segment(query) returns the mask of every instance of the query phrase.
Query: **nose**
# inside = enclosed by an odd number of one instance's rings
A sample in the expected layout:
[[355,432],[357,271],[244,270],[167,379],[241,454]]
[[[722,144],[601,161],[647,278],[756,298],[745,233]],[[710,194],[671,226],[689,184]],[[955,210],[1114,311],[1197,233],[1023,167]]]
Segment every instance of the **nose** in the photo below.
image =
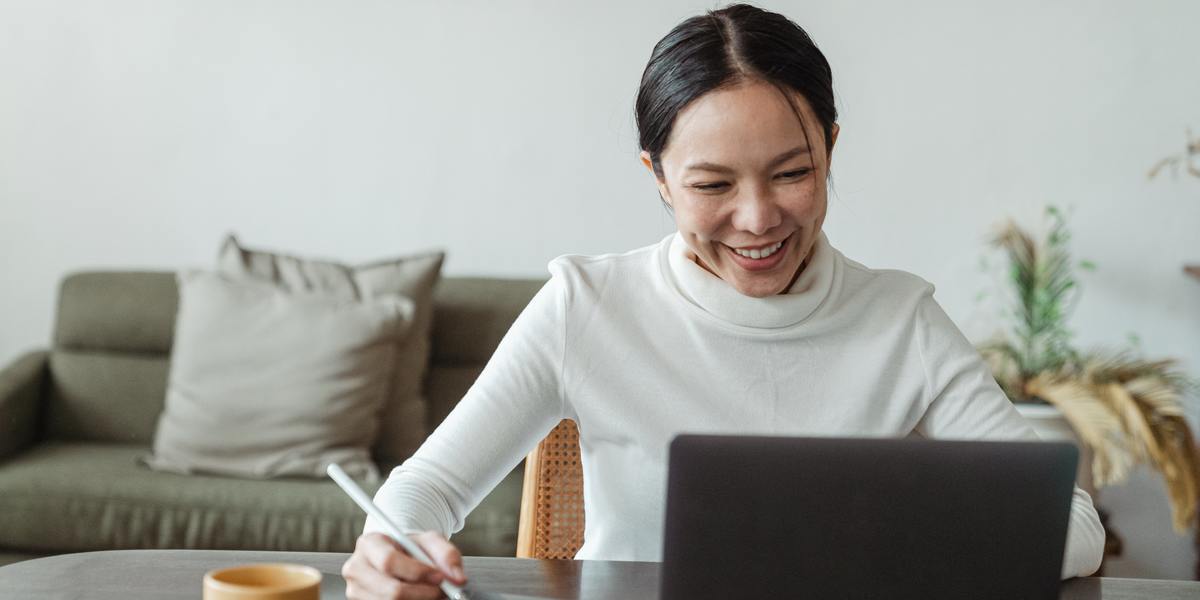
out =
[[732,224],[736,229],[748,232],[754,235],[761,235],[780,224],[782,220],[782,213],[772,194],[765,190],[750,189],[737,197],[732,220]]

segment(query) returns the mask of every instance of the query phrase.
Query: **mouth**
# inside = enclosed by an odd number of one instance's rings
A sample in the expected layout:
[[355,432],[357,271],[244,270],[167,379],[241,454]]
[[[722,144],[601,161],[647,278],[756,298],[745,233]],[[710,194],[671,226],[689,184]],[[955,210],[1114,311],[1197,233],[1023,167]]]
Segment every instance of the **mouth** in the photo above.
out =
[[749,271],[762,271],[772,269],[781,263],[794,236],[794,233],[786,238],[777,242],[760,246],[736,248],[723,244],[722,245],[729,253],[736,264]]

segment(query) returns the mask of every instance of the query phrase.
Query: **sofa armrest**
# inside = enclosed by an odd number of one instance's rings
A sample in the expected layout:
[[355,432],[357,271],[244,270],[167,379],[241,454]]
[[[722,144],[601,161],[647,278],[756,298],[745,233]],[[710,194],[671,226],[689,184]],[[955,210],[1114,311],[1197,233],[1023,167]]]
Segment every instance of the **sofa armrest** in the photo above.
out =
[[33,442],[37,433],[37,419],[42,392],[48,369],[48,354],[44,350],[25,354],[0,371],[0,461],[22,450]]

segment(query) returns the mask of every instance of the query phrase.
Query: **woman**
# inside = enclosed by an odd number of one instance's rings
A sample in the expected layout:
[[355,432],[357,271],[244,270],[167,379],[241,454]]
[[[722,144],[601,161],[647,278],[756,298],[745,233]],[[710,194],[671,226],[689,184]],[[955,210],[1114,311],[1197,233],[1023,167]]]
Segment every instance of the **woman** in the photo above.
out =
[[[577,559],[660,560],[667,450],[671,437],[678,432],[732,432],[795,435],[902,436],[979,439],[1027,439],[1036,437],[998,388],[976,352],[932,298],[933,285],[905,272],[868,270],[833,249],[821,231],[827,205],[825,184],[838,131],[829,64],[802,29],[782,16],[745,5],[735,5],[684,21],[655,46],[635,104],[643,159],[679,229],[656,245],[621,254],[560,257],[550,263],[551,279],[514,323],[475,385],[414,456],[391,474],[375,499],[440,565],[436,570],[409,558],[370,521],[344,571],[350,598],[436,598],[442,576],[463,584],[460,553],[445,539],[499,480],[562,418],[575,418],[580,430],[585,482],[586,539]],[[1090,574],[1098,567],[1104,535],[1089,496],[1075,489],[1063,577]]]

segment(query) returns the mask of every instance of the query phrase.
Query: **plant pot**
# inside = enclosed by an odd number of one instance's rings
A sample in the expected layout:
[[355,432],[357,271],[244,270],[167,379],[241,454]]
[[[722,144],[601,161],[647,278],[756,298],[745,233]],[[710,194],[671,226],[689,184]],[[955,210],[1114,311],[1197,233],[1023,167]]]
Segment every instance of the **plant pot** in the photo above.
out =
[[1049,404],[1023,403],[1015,403],[1016,410],[1025,417],[1039,437],[1047,441],[1064,441],[1074,443],[1079,450],[1079,467],[1077,472],[1076,483],[1080,488],[1088,492],[1094,499],[1096,495],[1092,474],[1092,452],[1083,444],[1079,440],[1070,424],[1057,407]]

